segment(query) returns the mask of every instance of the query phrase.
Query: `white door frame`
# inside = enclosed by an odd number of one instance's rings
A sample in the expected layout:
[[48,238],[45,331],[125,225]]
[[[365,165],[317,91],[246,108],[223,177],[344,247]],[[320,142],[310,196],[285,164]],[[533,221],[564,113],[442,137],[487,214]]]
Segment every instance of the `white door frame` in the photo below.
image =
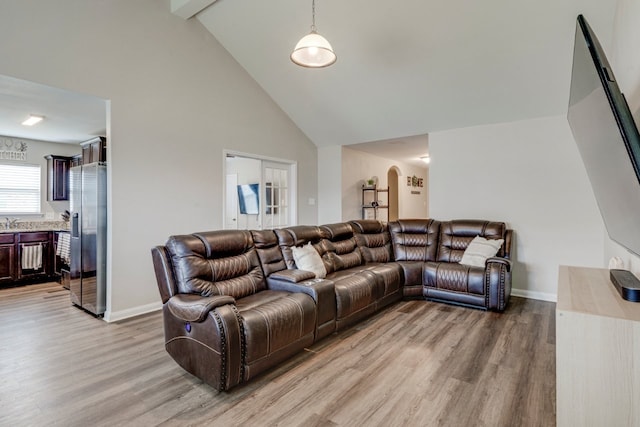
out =
[[[222,184],[223,195],[222,200],[224,201],[221,207],[222,211],[222,221],[223,227],[226,223],[226,216],[227,184],[226,180],[227,176],[226,165],[226,160],[228,156],[242,157],[262,161],[274,162],[289,165],[290,170],[289,179],[289,199],[290,197],[289,221],[290,225],[297,225],[297,214],[298,210],[297,197],[297,161],[248,153],[227,149],[223,149],[222,164]],[[264,188],[264,183],[260,182],[262,188]]]

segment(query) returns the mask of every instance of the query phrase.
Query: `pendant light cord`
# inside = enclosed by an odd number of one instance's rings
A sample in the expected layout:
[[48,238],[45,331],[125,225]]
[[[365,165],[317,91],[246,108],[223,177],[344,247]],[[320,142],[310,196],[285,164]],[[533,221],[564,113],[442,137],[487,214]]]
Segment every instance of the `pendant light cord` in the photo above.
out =
[[311,30],[312,32],[316,32],[315,19],[315,0],[312,0],[312,23]]

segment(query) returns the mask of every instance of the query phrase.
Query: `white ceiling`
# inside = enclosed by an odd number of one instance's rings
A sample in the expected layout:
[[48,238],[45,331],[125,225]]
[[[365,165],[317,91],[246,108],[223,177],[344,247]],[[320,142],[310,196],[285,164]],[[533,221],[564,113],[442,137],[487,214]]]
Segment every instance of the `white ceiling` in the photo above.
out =
[[[96,136],[104,136],[106,132],[106,101],[102,99],[6,76],[0,75],[0,135],[13,137],[64,143],[77,143],[88,140]],[[44,116],[44,120],[36,125],[29,127],[20,124],[31,114]]]
[[564,114],[567,108],[575,19],[579,13],[584,13],[606,48],[610,46],[616,0],[398,0],[316,0],[316,27],[332,44],[339,59],[334,65],[323,69],[306,69],[293,64],[288,57],[296,42],[309,31],[311,20],[311,0],[172,0],[173,12],[188,19],[193,13],[317,146],[352,144],[393,139],[408,135],[424,135],[435,131]]
[[421,158],[429,154],[428,145],[428,135],[418,135],[403,137],[348,145],[348,148],[372,154],[383,158],[395,160],[410,164],[419,167],[426,168],[427,166]]
[[[195,16],[317,146],[359,144],[350,147],[389,158],[413,163],[428,151],[426,135],[431,132],[483,124],[498,123],[566,113],[575,20],[578,13],[584,13],[606,50],[610,46],[616,0],[487,0],[483,1],[447,0],[405,0],[399,1],[363,0],[316,0],[316,24],[319,32],[331,42],[338,56],[336,64],[324,69],[307,69],[294,65],[288,57],[298,39],[309,31],[311,16],[311,0],[278,0],[267,2],[247,0],[171,0],[172,11],[186,20]],[[0,135],[61,142],[77,143],[106,133],[106,100],[0,75]],[[47,117],[41,124],[29,128],[19,125],[30,113]]]

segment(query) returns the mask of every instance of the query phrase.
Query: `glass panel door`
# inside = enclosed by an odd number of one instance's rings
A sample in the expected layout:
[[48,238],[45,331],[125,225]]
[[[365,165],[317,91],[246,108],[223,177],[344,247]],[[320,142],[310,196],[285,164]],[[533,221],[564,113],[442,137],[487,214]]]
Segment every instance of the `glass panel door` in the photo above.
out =
[[279,161],[275,159],[263,159],[242,154],[228,153],[225,155],[224,222],[224,229],[246,229],[250,230],[280,228],[296,224],[297,213],[291,207],[296,205],[295,183],[296,177],[296,162]]
[[265,198],[261,206],[265,206],[262,212],[262,227],[268,229],[285,227],[290,225],[290,185],[289,181],[290,177],[290,165],[282,163],[263,161],[262,166],[262,176],[263,186],[265,190],[260,196]]

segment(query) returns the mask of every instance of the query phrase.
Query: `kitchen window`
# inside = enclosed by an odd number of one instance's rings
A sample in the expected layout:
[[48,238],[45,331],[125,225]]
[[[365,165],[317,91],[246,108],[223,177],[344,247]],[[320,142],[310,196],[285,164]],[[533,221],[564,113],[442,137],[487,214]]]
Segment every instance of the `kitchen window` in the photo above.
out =
[[22,164],[18,165],[8,164],[0,164],[0,214],[6,215],[25,214],[39,214],[41,211],[41,166]]

